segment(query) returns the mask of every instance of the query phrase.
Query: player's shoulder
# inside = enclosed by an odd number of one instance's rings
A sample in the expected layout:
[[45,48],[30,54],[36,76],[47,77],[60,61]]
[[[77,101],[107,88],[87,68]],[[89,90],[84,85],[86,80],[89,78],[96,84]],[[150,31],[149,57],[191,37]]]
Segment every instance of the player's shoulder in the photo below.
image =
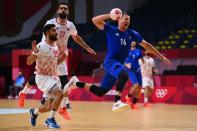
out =
[[127,29],[127,31],[131,34],[140,34],[138,32],[133,29]]
[[72,21],[68,20],[67,19],[67,24],[74,24]]
[[54,24],[56,22],[56,18],[52,18],[54,19],[47,20],[46,24]]
[[136,47],[136,52],[140,52],[141,53],[142,52],[141,49],[137,48]]
[[111,24],[112,23],[107,22],[106,21],[104,25],[106,29],[107,26],[107,28],[114,29],[118,30],[118,27]]
[[68,20],[67,21],[67,26],[75,26],[73,22]]
[[37,46],[38,49],[42,50],[46,48],[46,44],[45,41],[42,41],[38,43]]
[[46,42],[44,41],[42,41],[38,43],[37,46],[40,45],[45,45]]
[[40,42],[37,44],[37,47],[42,47],[47,46],[47,44],[45,40]]

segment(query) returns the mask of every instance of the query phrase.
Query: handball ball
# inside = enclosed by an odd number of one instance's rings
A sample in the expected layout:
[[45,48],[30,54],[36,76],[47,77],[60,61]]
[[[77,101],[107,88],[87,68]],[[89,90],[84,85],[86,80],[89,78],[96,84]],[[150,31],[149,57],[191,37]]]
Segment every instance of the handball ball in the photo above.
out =
[[110,16],[112,20],[116,20],[120,19],[122,15],[122,11],[118,8],[113,8],[110,12]]

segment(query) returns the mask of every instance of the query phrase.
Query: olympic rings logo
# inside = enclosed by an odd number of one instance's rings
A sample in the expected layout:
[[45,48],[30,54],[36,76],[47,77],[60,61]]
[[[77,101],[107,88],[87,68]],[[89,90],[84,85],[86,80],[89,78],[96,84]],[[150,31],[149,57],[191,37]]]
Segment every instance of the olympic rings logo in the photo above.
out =
[[162,98],[166,96],[168,92],[168,90],[166,89],[157,89],[155,93],[157,98]]

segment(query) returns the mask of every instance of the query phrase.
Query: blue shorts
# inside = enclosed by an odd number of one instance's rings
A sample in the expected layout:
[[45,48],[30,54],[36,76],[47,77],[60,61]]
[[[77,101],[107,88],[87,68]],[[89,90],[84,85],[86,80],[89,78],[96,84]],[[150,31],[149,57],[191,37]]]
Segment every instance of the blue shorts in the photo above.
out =
[[119,62],[115,60],[107,59],[106,61],[105,59],[104,65],[103,65],[106,72],[107,73],[111,75],[112,76],[117,79],[121,71],[126,70],[124,71],[128,70],[123,66],[125,65],[123,65]]
[[126,70],[124,71],[128,70],[119,62],[115,60],[111,60],[107,59],[109,60],[105,60],[104,65],[103,64],[106,73],[105,74],[103,79],[101,83],[101,88],[104,88],[108,90],[111,90],[112,88],[116,83],[116,81],[118,77],[121,72],[121,71]]
[[131,79],[132,84],[140,84],[138,85],[142,86],[142,80],[141,71],[136,71],[132,70],[134,71],[127,69],[127,71],[129,75],[130,81]]
[[101,87],[99,88],[104,88],[104,89],[109,91],[109,90],[113,89],[112,88],[115,84],[117,79],[108,73],[105,73],[103,80],[101,82]]

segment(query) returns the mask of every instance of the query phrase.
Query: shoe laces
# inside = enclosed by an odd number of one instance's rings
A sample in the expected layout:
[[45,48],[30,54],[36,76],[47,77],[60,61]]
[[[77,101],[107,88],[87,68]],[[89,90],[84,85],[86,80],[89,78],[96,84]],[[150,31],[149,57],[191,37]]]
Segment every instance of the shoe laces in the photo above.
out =
[[51,118],[51,120],[56,126],[57,124],[55,118]]

